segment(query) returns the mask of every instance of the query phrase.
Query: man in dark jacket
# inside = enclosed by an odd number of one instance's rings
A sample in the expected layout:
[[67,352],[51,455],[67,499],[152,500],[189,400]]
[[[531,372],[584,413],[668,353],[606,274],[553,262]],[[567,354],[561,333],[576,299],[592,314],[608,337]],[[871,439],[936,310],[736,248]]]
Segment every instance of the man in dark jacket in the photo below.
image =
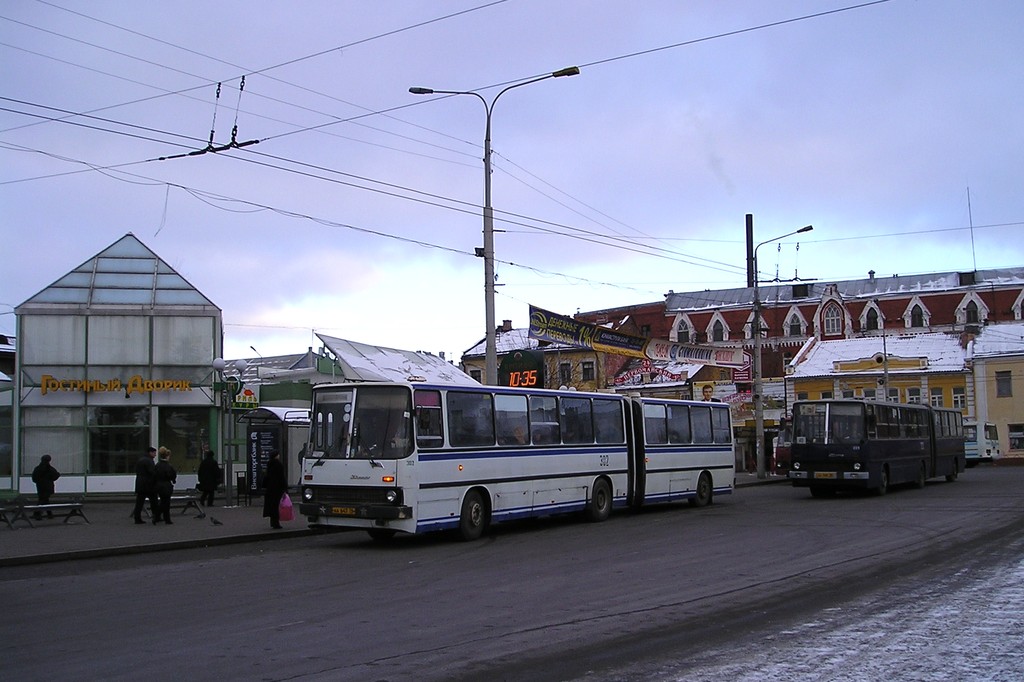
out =
[[[41,457],[41,462],[34,469],[32,473],[32,480],[36,486],[38,503],[42,505],[49,504],[51,495],[55,492],[55,481],[60,477],[60,473],[51,465],[51,456],[47,454]],[[34,518],[38,519],[42,516],[39,511],[34,512]],[[52,511],[47,510],[47,518],[53,518]]]
[[154,519],[158,518],[158,506],[155,487],[155,466],[156,448],[150,447],[144,455],[137,461],[136,468],[135,493],[136,497],[135,506],[133,512],[134,519],[136,524],[145,523],[141,517],[142,510],[147,499],[150,503],[150,508]]
[[284,466],[280,459],[278,450],[273,450],[269,454],[266,470],[263,481],[264,491],[264,507],[263,516],[270,518],[271,527],[275,529],[283,528],[280,524],[279,507],[281,500],[287,489],[287,484]]

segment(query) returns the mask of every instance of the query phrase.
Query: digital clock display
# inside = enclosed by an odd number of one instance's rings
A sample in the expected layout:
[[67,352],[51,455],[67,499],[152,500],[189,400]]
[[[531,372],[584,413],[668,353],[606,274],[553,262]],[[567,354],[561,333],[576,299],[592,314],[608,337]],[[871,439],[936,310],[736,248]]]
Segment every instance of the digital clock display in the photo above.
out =
[[499,367],[498,385],[514,387],[535,388],[544,388],[545,381],[544,364],[544,356],[542,352],[536,351],[516,351],[502,357]]
[[538,370],[530,369],[532,370],[513,371],[509,372],[509,376],[507,385],[513,387],[538,387]]

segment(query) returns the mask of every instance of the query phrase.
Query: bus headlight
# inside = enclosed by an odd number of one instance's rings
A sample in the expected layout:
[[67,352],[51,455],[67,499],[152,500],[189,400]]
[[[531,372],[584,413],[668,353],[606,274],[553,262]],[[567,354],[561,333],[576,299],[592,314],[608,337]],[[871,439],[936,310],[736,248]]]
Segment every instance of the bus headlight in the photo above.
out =
[[302,494],[303,499],[308,502],[313,500],[313,492],[312,488],[307,487],[303,489]]
[[855,462],[853,465],[853,469],[858,472],[861,468],[861,464],[859,462]]
[[801,468],[800,462],[797,461],[792,463],[792,467],[793,469],[798,470]]
[[387,501],[392,504],[396,503],[399,497],[398,492],[392,489],[387,491],[385,496]]

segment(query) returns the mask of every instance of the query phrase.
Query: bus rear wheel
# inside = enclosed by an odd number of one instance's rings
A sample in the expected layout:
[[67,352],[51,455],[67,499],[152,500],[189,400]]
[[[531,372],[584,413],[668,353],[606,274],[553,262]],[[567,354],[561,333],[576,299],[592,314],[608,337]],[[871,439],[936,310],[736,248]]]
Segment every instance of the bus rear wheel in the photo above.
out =
[[610,516],[612,505],[612,492],[607,480],[602,478],[595,481],[592,491],[590,500],[586,509],[586,519],[592,522],[601,522],[606,520]]
[[925,486],[927,477],[926,472],[926,466],[923,461],[920,466],[918,477],[915,481],[915,487],[922,490]]
[[487,508],[481,495],[478,491],[474,490],[467,493],[462,505],[460,519],[459,530],[461,538],[465,541],[473,541],[479,539],[487,526],[488,516]]
[[700,474],[698,480],[694,497],[689,500],[689,504],[694,507],[702,507],[711,503],[713,490],[711,479],[709,475],[705,472]]

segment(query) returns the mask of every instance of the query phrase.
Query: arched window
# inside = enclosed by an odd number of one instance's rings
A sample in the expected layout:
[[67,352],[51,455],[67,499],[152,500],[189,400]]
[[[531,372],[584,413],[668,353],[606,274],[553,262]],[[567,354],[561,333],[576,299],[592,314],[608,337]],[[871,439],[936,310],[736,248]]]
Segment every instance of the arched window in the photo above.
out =
[[713,326],[712,332],[713,336],[713,341],[724,341],[724,326],[720,320],[716,320]]
[[915,305],[911,312],[911,327],[924,327],[924,318],[923,311],[920,305]]
[[788,324],[788,335],[792,337],[797,337],[802,335],[801,330],[800,318],[795,314],[790,317]]
[[879,318],[877,310],[870,308],[867,312],[865,323],[865,329],[870,331],[879,329]]
[[687,325],[684,321],[680,321],[679,325],[677,329],[677,336],[678,342],[686,343],[690,342],[690,331]]
[[842,313],[839,306],[834,303],[827,306],[824,313],[824,335],[837,335],[841,333],[842,329]]
[[977,303],[972,300],[965,306],[966,324],[978,324],[980,320],[979,317],[979,311]]

